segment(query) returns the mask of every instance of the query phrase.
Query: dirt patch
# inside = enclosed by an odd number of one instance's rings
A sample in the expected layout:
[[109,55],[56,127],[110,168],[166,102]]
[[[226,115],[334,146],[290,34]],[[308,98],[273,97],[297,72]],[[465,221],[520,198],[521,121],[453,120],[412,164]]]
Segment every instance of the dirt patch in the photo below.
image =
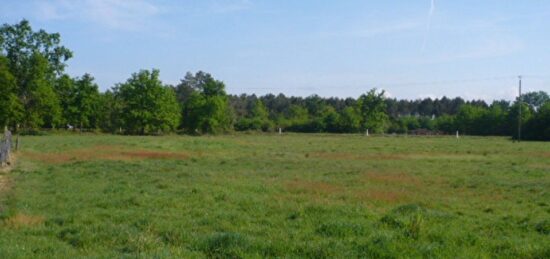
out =
[[530,154],[537,157],[550,158],[550,152],[533,152],[535,153],[532,153]]
[[323,159],[334,160],[361,160],[365,161],[374,160],[378,161],[391,160],[417,160],[430,159],[453,160],[476,160],[483,159],[483,156],[479,155],[471,154],[436,153],[407,153],[397,154],[383,153],[361,154],[354,153],[336,152],[316,152],[309,154],[310,157]]
[[189,158],[188,154],[183,152],[174,152],[145,150],[128,150],[128,148],[121,146],[108,146],[103,145],[99,146],[96,146],[84,149],[79,149],[61,153],[50,153],[24,152],[23,155],[29,159],[52,164],[57,164],[81,161],[100,160],[127,161],[149,159],[161,159],[184,160]]
[[405,173],[378,173],[380,172],[372,173],[370,172],[365,174],[362,180],[371,183],[379,184],[384,185],[411,185],[418,186],[422,185],[422,181],[418,178]]
[[367,155],[363,154],[359,154],[340,152],[315,152],[310,154],[311,157],[318,158],[336,160],[399,160],[406,159],[406,157],[402,155],[390,154],[369,154]]
[[317,194],[327,194],[340,193],[344,191],[344,188],[340,186],[324,182],[318,181],[313,181],[296,180],[286,183],[287,189],[292,192],[299,192]]
[[17,214],[5,220],[5,224],[9,227],[14,228],[30,227],[37,226],[43,224],[44,220],[44,217],[40,216],[35,216],[23,214]]

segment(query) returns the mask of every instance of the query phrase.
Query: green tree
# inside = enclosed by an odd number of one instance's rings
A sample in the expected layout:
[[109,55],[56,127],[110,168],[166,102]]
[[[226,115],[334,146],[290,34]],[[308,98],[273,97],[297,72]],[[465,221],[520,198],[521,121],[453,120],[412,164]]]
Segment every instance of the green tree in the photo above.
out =
[[28,75],[25,77],[28,81],[24,84],[24,87],[19,87],[19,97],[22,101],[22,104],[24,108],[23,123],[23,127],[28,129],[41,127],[43,126],[54,127],[61,122],[61,109],[58,97],[53,88],[52,82],[49,78],[49,62],[39,53],[35,52],[31,58],[28,70]]
[[550,141],[550,102],[546,102],[546,103],[539,107],[535,115],[527,122],[525,126],[524,135],[526,139],[535,140],[541,140]]
[[459,110],[458,114],[456,116],[455,122],[457,126],[459,131],[463,134],[478,135],[482,134],[483,130],[482,122],[485,115],[486,110],[482,107],[471,105],[463,105]]
[[70,107],[75,109],[73,114],[75,119],[74,123],[79,126],[81,131],[83,127],[96,128],[96,120],[98,107],[99,97],[99,92],[97,84],[93,83],[94,79],[90,74],[84,74],[81,78],[77,78],[74,82],[74,92],[72,95],[72,99],[73,103]]
[[180,119],[180,107],[177,101],[175,93],[171,87],[164,86],[159,78],[159,70],[144,70],[135,73],[128,79],[126,83],[118,84],[114,89],[115,94],[119,99],[121,103],[121,111],[120,115],[127,133],[134,134],[148,134],[160,132],[167,132],[173,130],[178,126]]
[[273,123],[269,119],[269,115],[267,110],[265,106],[261,100],[256,100],[254,104],[250,113],[246,117],[238,119],[236,126],[236,130],[257,130],[268,131],[273,128]]
[[123,107],[119,97],[115,95],[116,94],[109,90],[104,93],[100,93],[98,101],[98,108],[96,114],[97,126],[102,130],[106,132],[113,132],[111,133],[119,132],[124,125],[122,118]]
[[444,115],[437,117],[435,121],[436,129],[444,132],[448,134],[454,134],[458,128],[455,123],[455,116],[444,114]]
[[15,122],[16,123],[22,119],[23,113],[23,108],[16,94],[16,81],[14,77],[9,70],[8,66],[8,62],[6,58],[0,55],[0,127],[8,126],[15,126]]
[[5,53],[9,61],[9,65],[12,72],[17,79],[18,84],[25,84],[28,74],[27,72],[30,67],[29,63],[33,62],[32,57],[35,53],[39,53],[46,59],[49,66],[47,72],[60,75],[66,66],[65,62],[73,56],[72,52],[64,46],[60,45],[61,41],[60,34],[56,33],[48,33],[44,30],[34,31],[27,20],[24,20],[14,25],[5,24],[0,27],[0,52]]
[[542,91],[537,91],[539,92],[530,92],[523,95],[522,96],[522,101],[527,104],[533,109],[536,110],[545,104],[545,103],[550,102],[550,98],[548,94],[546,92]]
[[507,124],[509,128],[509,131],[514,139],[518,139],[518,134],[519,112],[521,107],[521,124],[522,130],[533,115],[533,110],[529,105],[524,102],[521,103],[520,107],[519,102],[516,101],[510,108],[508,113]]
[[359,131],[361,127],[361,117],[358,113],[354,107],[347,107],[345,108],[344,108],[340,116],[340,127],[343,132],[354,133]]
[[387,114],[386,107],[385,97],[384,96],[385,92],[383,91],[377,93],[376,89],[372,89],[366,94],[361,95],[358,100],[357,105],[359,113],[361,117],[361,122],[362,130],[368,129],[372,132],[377,133],[384,132],[387,127],[389,123],[389,118]]
[[45,126],[53,127],[62,122],[61,121],[59,102],[57,95],[53,90],[53,86],[56,76],[61,75],[66,65],[65,62],[72,57],[72,52],[60,44],[60,35],[56,33],[50,34],[43,30],[33,31],[28,20],[24,20],[14,25],[5,24],[0,27],[0,53],[6,56],[9,70],[15,79],[16,87],[15,93],[24,110],[23,114],[14,124],[21,124],[25,127],[29,128],[33,128]]
[[290,131],[302,132],[306,132],[310,120],[308,110],[301,106],[294,104],[290,106],[288,116],[285,121],[280,125]]
[[337,113],[334,107],[327,105],[323,110],[321,115],[323,128],[323,131],[335,133],[342,132],[343,130],[341,127],[340,119],[340,114]]
[[233,123],[233,114],[229,106],[228,98],[225,89],[225,85],[223,82],[216,80],[209,74],[199,71],[194,76],[189,72],[177,88],[179,93],[184,95],[180,95],[180,101],[182,101],[184,120],[183,126],[188,132],[195,133],[218,133],[231,130]]
[[61,111],[62,109],[61,122],[63,124],[74,124],[77,120],[75,119],[77,111],[77,107],[74,107],[74,91],[75,93],[74,85],[74,81],[69,75],[65,74],[56,79],[54,86],[54,89],[60,101]]

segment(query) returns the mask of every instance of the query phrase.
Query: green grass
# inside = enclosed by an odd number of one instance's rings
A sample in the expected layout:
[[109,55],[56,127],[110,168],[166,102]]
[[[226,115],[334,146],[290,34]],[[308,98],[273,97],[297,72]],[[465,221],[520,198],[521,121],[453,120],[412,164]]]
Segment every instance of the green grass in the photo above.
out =
[[362,257],[376,258],[411,257],[484,258],[497,257],[550,258],[550,144],[539,142],[514,143],[504,138],[398,137],[366,137],[355,135],[234,135],[210,137],[173,136],[159,137],[134,137],[101,135],[24,137],[16,168],[8,174],[11,187],[2,194],[0,218],[0,258],[102,257],[244,258],[281,257],[339,258]]

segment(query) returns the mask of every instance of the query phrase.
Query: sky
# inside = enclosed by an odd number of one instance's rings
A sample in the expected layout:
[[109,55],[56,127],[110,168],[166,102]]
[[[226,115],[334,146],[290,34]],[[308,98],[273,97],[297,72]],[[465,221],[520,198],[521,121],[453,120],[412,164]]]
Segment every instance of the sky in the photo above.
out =
[[159,69],[164,84],[177,84],[187,71],[206,71],[225,83],[229,94],[245,93],[263,95],[268,93],[301,96],[316,94],[325,97],[356,97],[372,88],[384,89],[389,97],[412,99],[443,96],[490,100],[499,99],[511,100],[517,95],[518,75],[523,75],[523,91],[550,90],[550,0],[460,0],[393,0],[389,1],[351,0],[195,0],[0,0],[0,23],[14,24],[23,19],[28,19],[34,28],[62,34],[62,44],[74,52],[74,56],[68,63],[67,73],[76,77],[90,72],[103,91],[129,79],[131,74],[142,69]]

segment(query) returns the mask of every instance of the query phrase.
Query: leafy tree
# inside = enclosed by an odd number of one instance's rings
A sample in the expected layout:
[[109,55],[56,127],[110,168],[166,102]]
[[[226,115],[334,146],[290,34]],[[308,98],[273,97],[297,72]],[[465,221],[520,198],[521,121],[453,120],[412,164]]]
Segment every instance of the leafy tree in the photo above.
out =
[[27,72],[33,62],[32,58],[35,53],[40,53],[46,60],[49,65],[47,73],[54,73],[60,75],[66,66],[65,62],[73,56],[72,52],[60,44],[61,42],[60,34],[56,33],[50,34],[43,30],[33,31],[28,20],[24,20],[14,25],[5,24],[0,27],[0,52],[5,53],[9,61],[9,66],[13,74],[17,78],[18,84],[25,84],[25,79],[29,76]]
[[121,102],[121,111],[120,115],[127,133],[134,134],[148,134],[160,132],[167,132],[173,130],[178,126],[180,119],[180,107],[177,101],[176,96],[172,88],[163,85],[159,78],[159,70],[144,70],[135,73],[128,79],[126,83],[118,84],[114,89],[114,93]]
[[387,126],[388,126],[389,118],[386,112],[386,104],[384,95],[384,91],[377,93],[376,89],[372,89],[366,94],[361,95],[358,100],[358,110],[361,116],[361,120],[362,130],[368,129],[372,132],[377,133],[384,132]]
[[28,74],[25,78],[28,80],[24,85],[24,87],[19,87],[19,97],[22,101],[22,104],[24,108],[23,123],[23,128],[36,128],[44,126],[54,127],[61,122],[61,109],[58,97],[53,88],[52,81],[48,79],[49,63],[40,53],[34,52],[30,61],[28,70]]
[[88,74],[84,74],[81,78],[77,78],[74,82],[74,86],[73,90],[72,99],[73,103],[70,108],[74,109],[72,113],[74,116],[74,123],[78,123],[81,131],[83,127],[88,127],[95,128],[96,126],[95,122],[97,114],[96,113],[98,109],[99,93],[98,86],[93,82],[94,78]]
[[340,127],[342,131],[342,132],[353,133],[357,132],[360,130],[361,124],[361,117],[353,106],[349,106],[345,108],[344,108],[340,116]]
[[233,124],[233,115],[229,105],[227,94],[225,92],[225,85],[223,82],[216,80],[209,74],[200,71],[193,75],[189,72],[177,87],[179,93],[185,93],[185,95],[180,97],[180,101],[183,101],[182,106],[183,106],[184,122],[183,126],[188,132],[197,133],[217,133],[230,130]]
[[522,96],[522,101],[529,105],[532,109],[536,110],[542,106],[547,102],[550,102],[550,98],[548,94],[546,92],[542,91],[537,91],[539,92],[530,92],[523,95]]
[[405,131],[405,133],[409,131],[414,130],[421,128],[421,124],[418,118],[414,116],[403,116],[399,118],[400,123],[404,129]]
[[77,113],[76,107],[73,106],[74,102],[74,91],[75,93],[74,85],[74,81],[69,75],[65,74],[56,79],[54,86],[54,89],[60,101],[61,111],[62,109],[61,123],[66,124],[70,124],[76,121],[75,116],[76,111]]
[[508,113],[507,124],[509,132],[512,134],[513,138],[518,139],[518,132],[519,112],[521,107],[521,124],[523,129],[527,123],[533,115],[533,110],[529,105],[524,102],[521,103],[520,107],[519,102],[516,101],[510,108]]
[[268,115],[269,115],[267,110],[265,106],[261,100],[256,100],[250,113],[245,117],[237,121],[236,128],[238,130],[257,130],[268,131],[273,128],[273,123],[269,119]]
[[550,140],[550,102],[546,102],[546,103],[539,107],[536,114],[527,122],[525,126],[524,135],[527,139],[536,140],[546,140],[546,141]]
[[455,116],[444,114],[444,115],[437,117],[435,121],[436,129],[437,129],[446,133],[450,134],[454,134],[458,128],[455,123]]
[[116,132],[120,132],[124,124],[122,117],[123,108],[122,103],[120,100],[120,96],[116,96],[113,92],[109,90],[104,93],[100,93],[98,100],[98,109],[96,113],[97,119],[97,124],[103,131],[115,133]]
[[289,114],[287,119],[286,120],[282,125],[284,127],[288,130],[291,131],[306,131],[307,126],[309,122],[309,114],[307,109],[301,106],[297,105],[291,105],[289,110]]
[[72,52],[66,48],[60,45],[60,35],[56,33],[50,34],[43,30],[33,31],[27,20],[23,20],[17,24],[13,25],[4,24],[0,28],[0,54],[5,55],[9,69],[15,80],[16,86],[15,92],[24,110],[22,115],[16,124],[22,123],[23,127],[32,128],[44,126],[53,127],[61,122],[59,102],[57,95],[53,90],[53,86],[56,76],[61,74],[66,66],[65,62],[72,57]]
[[15,126],[16,123],[20,121],[23,115],[23,108],[16,94],[16,83],[15,79],[9,70],[8,66],[8,62],[6,58],[0,55],[0,127],[8,126]]
[[333,106],[327,105],[323,110],[321,115],[322,121],[323,131],[330,132],[334,133],[343,132],[343,129],[341,128],[340,115]]
[[481,107],[472,105],[463,105],[456,116],[455,122],[458,126],[458,130],[464,134],[475,135],[482,134],[481,125],[482,120],[485,112],[485,109]]
[[485,112],[482,120],[479,125],[482,129],[482,135],[509,135],[510,132],[506,126],[506,121],[507,111],[500,102],[493,102],[489,108]]

